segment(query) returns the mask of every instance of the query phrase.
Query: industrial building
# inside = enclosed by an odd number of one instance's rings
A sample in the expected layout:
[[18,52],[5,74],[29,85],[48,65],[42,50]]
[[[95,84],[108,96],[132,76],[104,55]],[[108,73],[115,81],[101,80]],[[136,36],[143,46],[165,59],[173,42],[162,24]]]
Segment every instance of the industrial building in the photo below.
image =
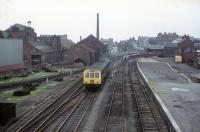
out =
[[81,62],[85,64],[85,65],[89,65],[92,64],[99,59],[101,52],[103,52],[104,48],[104,44],[99,40],[92,35],[89,35],[87,38],[81,41],[75,45],[70,48],[68,52],[66,52],[64,60],[64,63],[68,64],[76,62]]
[[37,34],[35,33],[34,29],[29,26],[27,26],[20,24],[15,24],[11,26],[7,29],[4,31],[6,32],[10,35],[8,35],[9,38],[13,38],[24,39],[22,40],[27,41],[32,40],[32,41],[36,39],[37,38]]
[[25,63],[30,64],[33,66],[34,65],[40,65],[44,63],[54,64],[59,63],[61,58],[60,53],[62,52],[59,52],[60,50],[59,51],[55,49],[50,45],[46,43],[34,41],[30,41],[30,43],[29,41],[25,47],[26,60],[29,61]]
[[149,45],[149,46],[145,48],[145,51],[149,54],[154,55],[158,55],[161,56],[159,55],[163,56],[164,52],[164,46],[160,45]]
[[[21,45],[20,57],[21,61],[20,62],[16,62],[12,59],[10,59],[11,62],[8,64],[18,63],[22,64],[27,67],[32,67],[46,63],[55,65],[58,64],[68,64],[76,62],[81,62],[85,64],[85,65],[89,65],[93,63],[99,59],[101,53],[107,50],[104,44],[97,38],[92,35],[90,35],[85,39],[79,42],[75,45],[75,43],[69,39],[68,39],[66,34],[62,35],[41,35],[38,37],[33,28],[29,25],[27,26],[19,24],[14,24],[4,31],[1,31],[1,37],[2,39],[6,39],[11,38],[20,39]],[[6,59],[4,58],[0,58],[4,60]],[[6,48],[2,48],[0,49],[4,49]],[[17,42],[12,42],[15,43]],[[20,56],[15,56],[18,57]]]
[[164,46],[164,57],[174,57],[176,54],[176,52],[178,45],[177,43],[170,43],[172,44],[168,44]]

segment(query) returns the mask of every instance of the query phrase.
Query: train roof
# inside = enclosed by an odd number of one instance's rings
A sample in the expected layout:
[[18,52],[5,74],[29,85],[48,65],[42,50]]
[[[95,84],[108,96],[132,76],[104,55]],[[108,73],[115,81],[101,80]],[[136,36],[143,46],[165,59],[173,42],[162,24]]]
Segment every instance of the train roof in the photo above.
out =
[[85,72],[95,72],[102,71],[100,69],[96,68],[88,68],[83,71]]
[[106,64],[107,66],[110,61],[109,59],[105,58],[103,59],[101,59],[97,62],[90,66],[86,66],[85,69],[97,69],[101,70],[105,68],[106,66]]

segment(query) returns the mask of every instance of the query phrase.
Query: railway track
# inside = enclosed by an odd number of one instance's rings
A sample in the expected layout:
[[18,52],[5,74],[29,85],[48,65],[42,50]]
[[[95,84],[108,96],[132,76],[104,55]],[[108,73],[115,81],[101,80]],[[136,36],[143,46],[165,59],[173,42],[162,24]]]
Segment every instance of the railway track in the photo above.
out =
[[[154,131],[155,132],[160,132],[167,131],[167,129],[165,126],[163,121],[160,116],[158,112],[153,105],[145,91],[145,89],[141,78],[140,77],[136,68],[136,66],[135,62],[134,62],[129,65],[130,68],[129,69],[129,78],[130,79],[129,81],[132,86],[132,89],[134,106],[133,106],[136,119],[136,124],[135,124],[137,131],[146,132]],[[130,66],[133,66],[132,69]]]
[[93,104],[96,98],[96,94],[95,93],[91,93],[87,92],[88,93],[81,97],[81,98],[77,103],[70,111],[67,116],[66,115],[64,119],[59,125],[58,124],[56,129],[53,130],[56,132],[64,131],[68,130],[66,131],[71,131],[76,132],[80,130],[81,128],[82,123],[83,123],[85,118],[89,112],[92,107]]
[[125,121],[124,121],[126,117],[125,116],[125,78],[123,77],[125,73],[124,70],[123,60],[121,64],[116,67],[115,67],[112,69],[119,68],[119,69],[115,74],[114,76],[118,76],[113,79],[113,86],[111,98],[108,113],[106,118],[106,122],[104,127],[103,132],[112,131],[117,131],[121,130],[122,132],[126,131],[125,125]]
[[[103,104],[102,109],[101,117],[98,117],[98,123],[96,127],[94,127],[95,131],[101,131],[105,132],[110,131],[119,131],[123,132],[130,131],[153,132],[151,131],[160,132],[168,132],[158,112],[155,108],[153,104],[146,93],[142,80],[137,72],[137,67],[134,61],[126,61],[122,59],[118,61],[115,65],[112,65],[110,77],[110,87],[105,95],[107,98]],[[51,131],[59,132],[62,131],[82,131],[82,128],[85,128],[86,120],[100,92],[92,93],[85,90],[82,84],[82,79],[78,79],[68,84],[65,84],[67,88],[60,93],[59,97],[54,100],[49,101],[48,105],[46,105],[33,114],[32,118],[27,118],[21,127],[15,130],[19,132],[32,131],[36,132]],[[129,121],[133,118],[129,115],[134,116],[134,123]],[[134,126],[134,129],[130,128],[130,126]]]
[[[77,131],[81,128],[84,121],[85,117],[90,109],[97,95],[97,93],[91,93],[86,90],[82,83],[82,77],[80,76],[79,78],[69,83],[63,83],[60,85],[59,92],[55,92],[52,94],[57,96],[52,96],[47,99],[45,103],[38,105],[38,109],[35,109],[35,111],[27,113],[27,117],[20,119],[22,122],[15,123],[12,127],[10,127],[5,131],[19,131],[17,132],[33,131],[37,132],[44,131],[67,131],[65,130],[73,131]],[[55,98],[56,99],[51,99],[51,98]]]
[[33,116],[25,121],[23,125],[19,126],[17,130],[14,131],[20,132],[35,131],[33,132],[54,131],[58,132],[63,131],[79,131],[82,126],[83,128],[83,125],[85,118],[90,110],[94,102],[98,95],[98,93],[88,92],[85,88],[82,83],[82,81],[77,82],[76,80],[75,82],[71,84],[69,88],[57,99],[56,99],[52,102],[41,109],[37,112],[33,114]]
[[81,77],[78,78],[74,80],[69,81],[65,81],[61,83],[61,84],[57,86],[56,91],[54,91],[50,94],[48,98],[45,99],[39,103],[38,103],[36,107],[30,111],[26,113],[21,117],[17,117],[19,118],[16,123],[13,124],[13,125],[6,128],[5,126],[4,131],[8,131],[10,132],[20,130],[20,127],[21,129],[23,125],[24,127],[26,123],[30,122],[35,119],[39,117],[43,117],[45,115],[44,113],[48,111],[53,111],[59,104],[59,102],[61,102],[67,98],[70,93],[74,90],[73,87],[76,87],[79,82],[80,85],[81,81]]
[[81,82],[82,81],[79,81],[71,84],[67,90],[62,93],[59,97],[43,108],[36,114],[19,128],[18,127],[17,131],[37,131],[41,129],[42,125],[43,125],[48,122],[51,121],[52,117],[53,119],[55,115],[59,115],[61,111],[62,113],[63,107],[66,108],[70,106],[66,105],[73,99],[79,95],[80,95],[83,90],[83,86]]
[[[152,132],[166,132],[168,131],[165,125],[158,112],[146,93],[145,94],[145,89],[142,80],[139,75],[137,71],[137,66],[135,65],[135,61],[130,63],[129,61],[125,62],[124,60],[124,63],[122,63],[113,69],[115,72],[113,80],[112,94],[109,96],[111,96],[108,110],[104,125],[103,132],[112,131],[119,131],[123,132],[133,130],[131,131]],[[130,119],[129,115],[133,115],[135,117],[132,119]],[[130,120],[134,120],[134,124],[130,124]],[[132,106],[132,110],[128,109]],[[130,91],[127,90],[128,86],[130,90]],[[131,129],[132,126],[134,126],[134,129]],[[131,103],[126,101],[131,101]],[[129,98],[130,96],[131,100]]]

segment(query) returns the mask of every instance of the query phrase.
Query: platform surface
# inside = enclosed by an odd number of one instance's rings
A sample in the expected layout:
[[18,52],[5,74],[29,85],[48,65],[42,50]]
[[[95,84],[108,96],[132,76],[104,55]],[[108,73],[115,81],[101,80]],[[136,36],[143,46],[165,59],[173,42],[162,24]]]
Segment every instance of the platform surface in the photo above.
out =
[[140,68],[145,76],[146,76],[148,83],[154,92],[157,93],[160,98],[174,119],[177,124],[183,132],[199,132],[200,130],[200,84],[198,83],[192,83],[185,77],[179,73],[178,73],[171,67],[166,63],[153,60],[154,59],[147,58],[143,58],[138,60],[138,63]]

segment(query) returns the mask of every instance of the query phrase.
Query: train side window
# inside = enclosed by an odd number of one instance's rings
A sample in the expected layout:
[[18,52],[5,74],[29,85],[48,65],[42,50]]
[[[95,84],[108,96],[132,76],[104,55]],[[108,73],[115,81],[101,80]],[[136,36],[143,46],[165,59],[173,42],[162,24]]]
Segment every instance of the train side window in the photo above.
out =
[[99,73],[95,73],[95,78],[99,78]]
[[90,73],[90,78],[94,78],[95,76],[95,74],[94,73]]
[[86,73],[85,76],[87,78],[89,78],[89,73]]

